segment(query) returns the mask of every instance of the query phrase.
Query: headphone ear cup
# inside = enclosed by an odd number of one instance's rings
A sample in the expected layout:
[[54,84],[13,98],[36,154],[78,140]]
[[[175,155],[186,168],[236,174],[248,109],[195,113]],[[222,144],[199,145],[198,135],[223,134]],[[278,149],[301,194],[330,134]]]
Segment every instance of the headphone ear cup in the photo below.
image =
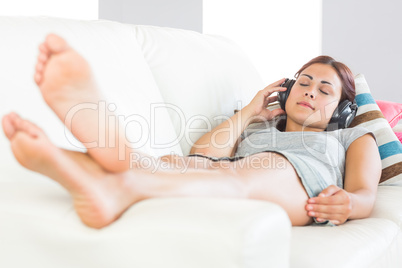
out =
[[282,87],[286,87],[288,89],[285,91],[278,92],[278,101],[280,105],[281,109],[285,110],[286,102],[292,88],[296,80],[292,79],[286,79],[284,83],[280,86]]
[[328,125],[327,130],[333,130],[347,128],[353,120],[356,115],[357,111],[357,106],[355,102],[352,102],[348,100],[343,100],[338,106],[334,112]]

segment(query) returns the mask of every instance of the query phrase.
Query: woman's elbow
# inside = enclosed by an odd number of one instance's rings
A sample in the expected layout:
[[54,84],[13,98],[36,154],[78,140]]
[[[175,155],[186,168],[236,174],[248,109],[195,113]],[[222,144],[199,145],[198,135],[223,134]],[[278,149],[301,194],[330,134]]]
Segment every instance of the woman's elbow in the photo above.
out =
[[208,155],[210,150],[208,149],[210,148],[200,148],[195,145],[190,149],[190,154],[195,154]]

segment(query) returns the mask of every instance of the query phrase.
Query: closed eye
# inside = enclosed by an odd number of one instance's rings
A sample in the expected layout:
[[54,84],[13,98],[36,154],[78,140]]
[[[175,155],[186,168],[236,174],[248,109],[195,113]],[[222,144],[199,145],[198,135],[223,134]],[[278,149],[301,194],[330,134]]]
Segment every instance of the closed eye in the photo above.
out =
[[320,90],[320,92],[326,95],[330,95],[328,93],[323,91],[324,90]]
[[[308,84],[300,83],[299,82],[300,86],[305,87],[310,86]],[[326,95],[328,95],[330,94],[320,89],[320,92]]]

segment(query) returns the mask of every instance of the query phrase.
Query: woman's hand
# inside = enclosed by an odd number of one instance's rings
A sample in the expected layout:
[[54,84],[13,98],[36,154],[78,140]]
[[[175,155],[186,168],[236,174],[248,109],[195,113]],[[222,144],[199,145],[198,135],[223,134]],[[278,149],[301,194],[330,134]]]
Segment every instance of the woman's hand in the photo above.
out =
[[333,184],[322,191],[317,197],[311,198],[308,201],[308,203],[305,208],[307,211],[309,216],[315,217],[318,222],[323,222],[327,220],[337,225],[342,224],[348,219],[350,215],[352,210],[352,206],[351,197],[349,193],[343,189],[338,187]]
[[249,104],[243,108],[250,111],[252,118],[251,122],[253,123],[271,119],[281,114],[285,114],[285,111],[279,108],[271,111],[267,108],[268,104],[273,102],[277,100],[277,96],[269,97],[273,92],[286,91],[286,87],[279,87],[285,80],[285,78],[277,81],[269,85],[263,89],[259,91]]

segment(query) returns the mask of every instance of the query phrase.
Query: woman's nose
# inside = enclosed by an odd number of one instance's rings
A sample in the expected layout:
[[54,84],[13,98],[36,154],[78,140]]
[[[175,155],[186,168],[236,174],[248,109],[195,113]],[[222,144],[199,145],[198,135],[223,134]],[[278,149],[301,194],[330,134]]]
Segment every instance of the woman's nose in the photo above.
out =
[[304,95],[311,98],[311,99],[315,99],[315,95],[311,92],[312,93],[305,92],[305,94]]

